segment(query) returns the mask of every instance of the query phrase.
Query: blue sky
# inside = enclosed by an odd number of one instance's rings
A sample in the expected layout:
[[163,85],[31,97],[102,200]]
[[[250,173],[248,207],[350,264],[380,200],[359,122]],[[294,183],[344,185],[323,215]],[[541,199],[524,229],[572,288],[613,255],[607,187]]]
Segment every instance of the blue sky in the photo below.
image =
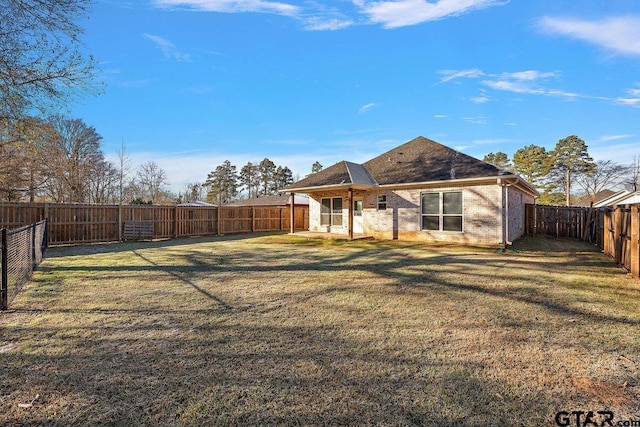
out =
[[208,172],[227,159],[238,167],[266,157],[302,176],[309,172],[316,160],[327,167],[340,160],[363,162],[420,134],[481,159],[488,152],[503,151],[511,156],[517,149],[533,143],[551,149],[559,139],[574,134],[586,141],[593,158],[627,163],[640,154],[640,2],[625,0],[508,0],[306,0],[155,0],[127,1],[95,0],[85,25],[84,45],[100,64],[104,94],[82,99],[73,106],[71,116],[82,119],[103,135],[103,149],[112,160],[123,142],[135,166],[152,159],[166,171],[172,189],[180,191],[186,183],[205,181]]

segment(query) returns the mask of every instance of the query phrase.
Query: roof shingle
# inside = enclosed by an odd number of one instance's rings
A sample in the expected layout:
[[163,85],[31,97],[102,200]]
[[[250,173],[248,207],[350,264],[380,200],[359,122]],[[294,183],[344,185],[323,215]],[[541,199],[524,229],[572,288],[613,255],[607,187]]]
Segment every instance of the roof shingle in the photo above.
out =
[[346,184],[356,184],[368,186],[402,184],[475,178],[496,177],[507,173],[492,165],[467,155],[421,136],[361,164],[343,161],[307,177],[289,186],[284,190],[294,190],[300,188],[331,186]]

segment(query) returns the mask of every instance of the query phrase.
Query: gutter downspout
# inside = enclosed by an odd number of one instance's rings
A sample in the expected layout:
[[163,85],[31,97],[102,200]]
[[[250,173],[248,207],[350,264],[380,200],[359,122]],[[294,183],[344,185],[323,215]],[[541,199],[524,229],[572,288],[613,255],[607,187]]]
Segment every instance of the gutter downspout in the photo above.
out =
[[505,235],[503,240],[507,245],[511,245],[514,243],[509,240],[509,187],[511,187],[518,184],[520,178],[517,178],[515,182],[504,184],[504,189],[506,193],[505,195],[506,203],[505,212],[506,216],[505,225]]
[[501,178],[498,178],[496,183],[500,188],[500,201],[499,212],[500,222],[499,220],[500,228],[500,238],[498,244],[506,248],[504,230],[504,186]]

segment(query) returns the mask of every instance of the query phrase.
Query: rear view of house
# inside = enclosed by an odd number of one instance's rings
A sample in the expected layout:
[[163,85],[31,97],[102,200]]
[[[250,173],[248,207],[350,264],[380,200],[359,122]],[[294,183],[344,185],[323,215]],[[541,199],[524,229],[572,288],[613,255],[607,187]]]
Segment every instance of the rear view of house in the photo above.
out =
[[525,204],[533,203],[539,193],[520,177],[423,137],[419,137],[361,164],[343,161],[317,173],[310,175],[285,189],[293,194],[304,193],[309,195],[309,231],[344,234],[350,238],[362,234],[382,239],[414,240],[479,245],[507,245],[524,233]]

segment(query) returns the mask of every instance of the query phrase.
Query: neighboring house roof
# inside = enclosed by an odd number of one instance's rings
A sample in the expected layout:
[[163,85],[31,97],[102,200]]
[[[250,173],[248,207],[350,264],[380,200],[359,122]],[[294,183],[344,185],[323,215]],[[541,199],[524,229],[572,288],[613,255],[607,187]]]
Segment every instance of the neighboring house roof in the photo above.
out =
[[177,204],[177,206],[182,207],[212,207],[217,206],[203,201],[202,201],[190,201],[192,202],[188,202]]
[[584,196],[576,201],[573,205],[580,207],[589,207],[593,204],[594,206],[599,203],[611,197],[622,193],[622,191],[617,192],[609,189],[605,189],[600,191],[593,195]]
[[[256,197],[248,199],[235,201],[226,204],[226,206],[285,206],[290,205],[291,196],[288,194],[283,194],[281,195],[272,195]],[[309,198],[300,195],[296,195],[294,198],[295,205],[309,205]]]
[[462,181],[504,178],[512,183],[516,183],[532,195],[537,196],[538,192],[523,179],[509,172],[428,139],[420,136],[362,164],[342,161],[328,168],[307,177],[285,188],[285,191],[306,191],[335,188],[358,188],[363,189],[388,186],[419,184],[448,181]]
[[603,200],[598,203],[594,203],[593,207],[603,207],[620,205],[633,204],[640,203],[640,191],[632,192],[625,190],[623,190]]

